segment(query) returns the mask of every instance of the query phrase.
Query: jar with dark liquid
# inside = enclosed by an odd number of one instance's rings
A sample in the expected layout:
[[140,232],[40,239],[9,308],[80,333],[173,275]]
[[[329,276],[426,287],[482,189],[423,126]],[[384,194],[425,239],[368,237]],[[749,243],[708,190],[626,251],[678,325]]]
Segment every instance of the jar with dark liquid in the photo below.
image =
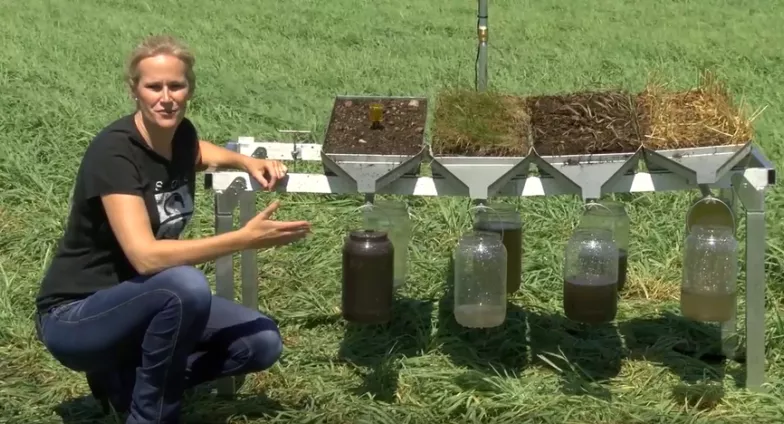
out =
[[351,231],[345,241],[342,253],[342,314],[344,319],[350,322],[369,324],[382,324],[390,321],[393,303],[394,289],[394,250],[393,245],[385,232],[367,230]]
[[736,280],[738,275],[738,243],[733,234],[734,227],[726,225],[695,225],[686,239],[683,262],[683,278],[681,292],[681,311],[683,316],[697,321],[714,322],[724,322],[733,318],[736,310],[737,298]]
[[618,272],[618,292],[622,291],[625,286],[627,278],[629,246],[630,234],[630,220],[623,203],[607,200],[603,200],[598,202],[591,202],[586,205],[585,211],[580,224],[581,227],[592,228],[612,228],[614,239],[617,246],[619,255],[618,260],[619,267]]
[[569,240],[566,246],[564,260],[564,271],[563,306],[566,317],[574,321],[590,324],[598,324],[610,322],[614,319],[617,313],[618,298],[617,294],[618,280],[618,249],[611,229],[595,228],[582,228],[578,227]]
[[522,277],[522,261],[523,251],[522,247],[523,227],[521,215],[512,204],[496,203],[480,209],[476,212],[474,226],[475,231],[493,232],[499,235],[506,250],[507,256],[506,285],[508,294],[514,293],[521,287]]

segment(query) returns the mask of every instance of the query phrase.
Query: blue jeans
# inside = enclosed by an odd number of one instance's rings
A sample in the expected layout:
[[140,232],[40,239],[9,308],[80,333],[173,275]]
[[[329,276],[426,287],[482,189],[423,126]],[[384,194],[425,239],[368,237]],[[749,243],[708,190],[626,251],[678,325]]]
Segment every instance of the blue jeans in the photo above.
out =
[[267,369],[277,361],[282,351],[282,340],[275,322],[256,311],[212,294],[205,276],[194,267],[180,266],[149,276],[141,276],[95,293],[85,299],[59,306],[39,318],[41,340],[52,355],[67,368],[88,373],[136,373],[126,388],[131,399],[127,423],[176,423],[180,421],[181,401],[184,389],[221,377],[239,375]]

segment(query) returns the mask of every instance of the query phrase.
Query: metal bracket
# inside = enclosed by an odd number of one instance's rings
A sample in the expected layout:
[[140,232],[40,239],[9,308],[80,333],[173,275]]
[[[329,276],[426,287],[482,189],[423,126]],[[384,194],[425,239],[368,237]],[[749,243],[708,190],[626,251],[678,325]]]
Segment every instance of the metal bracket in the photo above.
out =
[[[297,140],[295,136],[295,139],[292,144],[293,144],[293,148],[291,152],[292,156],[292,159],[296,161],[300,159],[302,153],[301,148],[297,144]],[[279,133],[295,134],[299,135],[304,134],[311,134],[311,131],[307,130],[278,130]]]

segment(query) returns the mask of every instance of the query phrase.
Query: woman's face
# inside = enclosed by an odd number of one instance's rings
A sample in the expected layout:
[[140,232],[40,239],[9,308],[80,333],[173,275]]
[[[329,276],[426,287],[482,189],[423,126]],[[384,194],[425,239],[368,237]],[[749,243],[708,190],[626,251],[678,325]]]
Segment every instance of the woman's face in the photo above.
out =
[[135,95],[138,107],[146,121],[153,123],[163,129],[175,129],[183,119],[191,94],[191,90],[186,75],[187,70],[186,64],[174,56],[162,54],[144,59],[138,63],[139,81],[135,88]]

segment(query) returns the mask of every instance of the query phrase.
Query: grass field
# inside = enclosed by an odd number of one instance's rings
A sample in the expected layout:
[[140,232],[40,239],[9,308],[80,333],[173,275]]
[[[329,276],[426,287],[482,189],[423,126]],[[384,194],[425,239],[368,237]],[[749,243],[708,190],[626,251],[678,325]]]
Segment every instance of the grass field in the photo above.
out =
[[[784,300],[783,190],[774,187],[768,197],[767,394],[752,394],[738,387],[744,370],[740,364],[709,365],[696,358],[712,328],[677,319],[684,216],[693,193],[637,195],[626,198],[633,223],[629,283],[619,309],[617,328],[582,332],[561,318],[561,262],[563,246],[581,210],[575,198],[517,199],[526,221],[524,287],[516,296],[506,331],[482,340],[469,340],[449,328],[440,310],[449,251],[469,223],[466,199],[411,199],[414,225],[409,282],[400,320],[386,334],[349,330],[335,314],[340,302],[340,247],[344,233],[358,223],[359,196],[284,195],[280,219],[311,219],[316,230],[308,241],[288,248],[260,253],[260,307],[279,321],[287,344],[284,357],[270,372],[250,376],[237,400],[222,400],[202,395],[187,402],[187,422],[396,423],[514,422],[519,423],[777,423],[784,419],[784,322],[779,311]],[[141,36],[167,31],[184,38],[196,50],[199,87],[190,115],[205,138],[221,142],[240,135],[280,139],[275,129],[310,129],[320,141],[335,94],[432,94],[446,86],[474,84],[476,2],[465,0],[394,1],[296,0],[273,2],[236,0],[222,4],[201,0],[175,2],[0,0],[0,294],[0,423],[109,423],[113,418],[95,418],[99,408],[82,398],[88,393],[84,377],[57,364],[35,339],[32,317],[36,288],[63,228],[72,181],[84,147],[101,127],[133,107],[120,79],[125,55]],[[778,165],[784,157],[781,146],[784,63],[783,3],[758,0],[657,1],[599,0],[572,3],[553,0],[490,0],[490,85],[494,89],[523,94],[615,87],[639,90],[654,70],[682,88],[695,83],[702,68],[714,69],[736,94],[767,110],[757,124],[758,142]],[[190,236],[212,234],[212,197],[202,190]],[[262,194],[260,205],[278,195]],[[647,337],[626,338],[630,331]]]

